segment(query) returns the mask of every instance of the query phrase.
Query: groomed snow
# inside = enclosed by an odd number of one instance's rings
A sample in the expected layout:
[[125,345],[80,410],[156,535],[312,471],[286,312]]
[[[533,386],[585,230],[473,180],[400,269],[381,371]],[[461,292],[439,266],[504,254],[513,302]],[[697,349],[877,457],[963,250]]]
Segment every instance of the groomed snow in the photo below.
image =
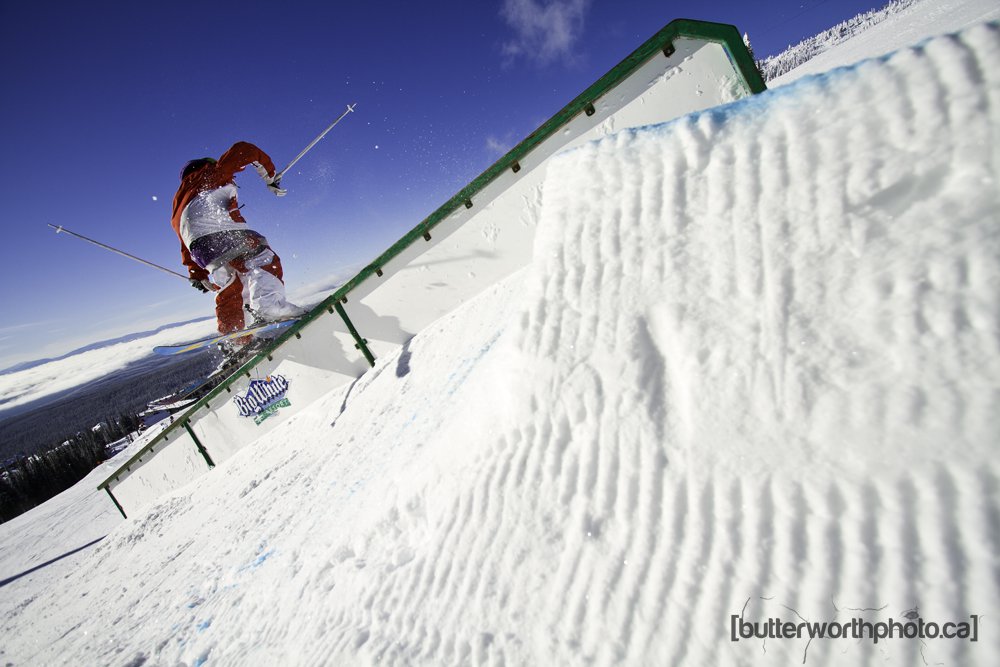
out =
[[[549,164],[533,265],[431,327],[352,386],[338,388],[218,468],[115,528],[67,569],[42,568],[5,587],[0,606],[0,661],[17,664],[206,665],[287,664],[811,664],[992,664],[1000,650],[1000,502],[995,448],[1000,434],[1000,235],[1000,72],[1000,27],[990,24],[663,126],[622,132],[555,158]],[[895,618],[916,607],[925,620],[945,622],[981,615],[979,641],[730,641],[730,616],[819,621]],[[7,548],[0,555],[6,577],[36,566]]]

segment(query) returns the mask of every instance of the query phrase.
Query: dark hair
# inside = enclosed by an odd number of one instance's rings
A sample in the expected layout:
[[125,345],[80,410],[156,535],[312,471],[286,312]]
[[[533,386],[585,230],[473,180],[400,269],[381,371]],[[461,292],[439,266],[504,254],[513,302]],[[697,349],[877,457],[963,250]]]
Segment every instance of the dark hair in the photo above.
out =
[[182,180],[191,174],[199,170],[207,164],[213,164],[217,162],[214,158],[208,157],[201,158],[192,160],[186,163],[180,174],[180,179]]

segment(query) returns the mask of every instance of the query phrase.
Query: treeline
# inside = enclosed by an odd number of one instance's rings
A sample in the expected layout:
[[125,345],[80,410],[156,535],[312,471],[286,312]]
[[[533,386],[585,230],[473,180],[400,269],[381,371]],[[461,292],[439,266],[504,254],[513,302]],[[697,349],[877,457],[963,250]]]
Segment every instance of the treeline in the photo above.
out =
[[138,430],[142,420],[135,414],[125,414],[117,417],[107,417],[93,428],[81,432],[44,451],[2,462],[0,472],[0,523],[7,521],[31,509],[76,484],[105,459],[108,445],[124,438]]
[[54,443],[63,441],[66,435],[89,429],[98,421],[101,415],[122,415],[142,412],[150,401],[168,395],[204,378],[215,368],[217,358],[208,353],[155,359],[112,374],[99,381],[75,388],[65,395],[46,402],[40,407],[24,410],[12,416],[4,417],[0,412],[0,460],[32,454],[48,448]]
[[177,358],[151,359],[145,363],[136,364],[87,385],[75,388],[59,398],[0,421],[0,522],[6,521],[42,503],[74,485],[113,453],[107,452],[107,446],[138,430],[141,420],[139,415],[150,401],[178,391],[206,377],[215,367],[217,360],[214,355],[207,353]]
[[792,70],[816,56],[896,14],[914,5],[918,0],[890,0],[886,5],[879,9],[870,10],[838,24],[785,50],[779,54],[755,61],[765,81],[770,81]]

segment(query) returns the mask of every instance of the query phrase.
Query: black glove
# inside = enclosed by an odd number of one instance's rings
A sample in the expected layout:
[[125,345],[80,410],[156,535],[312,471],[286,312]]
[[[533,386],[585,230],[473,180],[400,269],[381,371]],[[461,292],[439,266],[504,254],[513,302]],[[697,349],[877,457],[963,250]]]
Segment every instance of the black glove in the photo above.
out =
[[204,293],[211,291],[211,282],[207,279],[198,280],[191,278],[190,280],[192,287]]

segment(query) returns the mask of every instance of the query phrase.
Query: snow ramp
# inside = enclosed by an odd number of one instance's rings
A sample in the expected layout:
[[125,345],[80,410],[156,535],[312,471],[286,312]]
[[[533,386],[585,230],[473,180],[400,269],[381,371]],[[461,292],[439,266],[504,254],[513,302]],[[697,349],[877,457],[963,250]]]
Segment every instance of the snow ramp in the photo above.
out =
[[[551,159],[541,195],[536,251],[531,264],[441,319],[351,387],[333,390],[220,467],[118,526],[69,577],[0,618],[6,661],[16,663],[259,665],[994,665],[1000,652],[1000,465],[995,454],[1000,435],[1000,71],[1000,25],[987,25],[663,125],[619,132]],[[819,638],[745,639],[744,622],[765,633],[771,618],[792,624],[920,622],[929,633],[968,624],[966,638],[893,639]]]
[[764,85],[737,30],[733,26],[679,19],[667,25],[438,209],[273,344],[189,410],[101,484],[123,515],[200,475],[274,428],[333,387],[356,380],[381,357],[392,353],[427,326],[494,283],[529,264],[535,234],[544,166],[555,153],[625,128],[661,122],[763,91]]

